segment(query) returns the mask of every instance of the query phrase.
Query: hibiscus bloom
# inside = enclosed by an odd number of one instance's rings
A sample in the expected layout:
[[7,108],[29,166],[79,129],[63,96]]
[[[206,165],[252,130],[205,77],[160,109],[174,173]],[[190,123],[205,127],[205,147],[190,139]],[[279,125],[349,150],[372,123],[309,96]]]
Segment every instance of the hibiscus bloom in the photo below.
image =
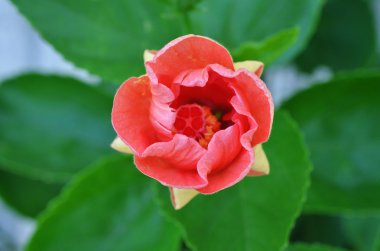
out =
[[263,70],[263,63],[255,61],[249,61],[234,63],[227,49],[209,38],[193,35],[187,35],[173,40],[158,51],[146,51],[144,56],[147,75],[129,78],[120,87],[115,96],[112,113],[112,124],[118,136],[111,146],[122,152],[134,154],[136,167],[144,174],[157,180],[170,188],[174,207],[178,209],[183,206],[197,194],[212,194],[235,184],[247,176],[269,174],[269,165],[261,145],[269,139],[274,111],[271,94],[260,77]]

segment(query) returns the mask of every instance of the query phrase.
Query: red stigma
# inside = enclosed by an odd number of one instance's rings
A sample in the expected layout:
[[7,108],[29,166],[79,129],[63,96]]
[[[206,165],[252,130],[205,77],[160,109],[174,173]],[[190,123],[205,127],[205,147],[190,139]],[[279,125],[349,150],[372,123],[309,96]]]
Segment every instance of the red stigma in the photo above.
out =
[[202,106],[195,104],[191,104],[187,105],[183,105],[178,108],[176,118],[174,125],[175,132],[183,134],[189,137],[195,138],[199,142],[202,147],[207,148],[208,144],[215,133],[220,130],[221,125],[215,115],[213,115],[210,108],[206,106]]

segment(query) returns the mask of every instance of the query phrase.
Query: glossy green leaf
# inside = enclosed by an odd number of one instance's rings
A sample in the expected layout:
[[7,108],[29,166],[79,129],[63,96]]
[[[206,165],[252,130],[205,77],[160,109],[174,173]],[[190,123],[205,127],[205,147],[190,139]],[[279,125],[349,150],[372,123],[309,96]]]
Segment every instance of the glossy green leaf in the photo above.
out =
[[110,122],[110,117],[112,102],[112,97],[104,94],[94,87],[86,85],[76,80],[60,77],[32,75],[26,75],[5,82],[0,87],[0,166],[21,174],[47,181],[63,181],[67,180],[80,170],[101,156],[112,152],[109,146],[115,136]]
[[100,1],[84,0],[80,1],[74,0],[13,0],[19,9],[49,42],[68,59],[77,65],[87,69],[105,79],[117,82],[123,81],[129,77],[143,74],[143,61],[142,56],[144,49],[158,49],[174,38],[187,33],[192,33],[208,36],[227,46],[231,50],[239,47],[241,43],[261,41],[283,30],[299,26],[300,34],[296,42],[288,52],[286,58],[289,59],[302,49],[310,36],[324,0],[293,0],[289,1],[277,0],[273,1],[261,0],[207,0],[203,1],[145,0],[116,0]]
[[36,217],[40,212],[44,210],[51,199],[58,195],[61,189],[62,185],[58,184],[50,184],[37,180],[32,179],[5,171],[0,169],[0,195],[3,200],[14,209],[20,213],[26,216],[32,217]]
[[132,157],[116,156],[104,160],[96,164],[77,177],[64,189],[63,194],[54,201],[45,213],[41,215],[36,232],[32,238],[26,250],[31,251],[119,251],[123,250],[144,251],[150,250],[161,251],[177,251],[179,247],[180,234],[176,226],[165,218],[155,202],[149,179],[137,171],[134,166]]
[[298,244],[293,244],[286,249],[286,251],[345,251],[345,249],[340,249],[342,248],[328,246],[320,244],[310,244],[296,243]]
[[166,188],[160,185],[159,188],[162,205],[167,213],[181,223],[189,246],[198,251],[241,250],[282,251],[287,244],[288,236],[295,220],[300,212],[309,181],[309,175],[311,167],[300,135],[297,127],[287,114],[278,111],[275,115],[273,130],[270,140],[263,145],[271,166],[271,172],[268,176],[256,177],[248,177],[236,185],[230,188],[209,196],[199,195],[181,210],[175,211],[170,203],[169,193]]
[[263,41],[258,43],[252,42],[244,43],[237,49],[232,52],[233,57],[235,61],[241,61],[253,59],[264,62],[265,66],[273,62],[295,43],[299,32],[299,28],[292,28],[294,29],[285,30],[274,35],[268,38]]
[[376,59],[376,37],[375,22],[370,4],[362,0],[328,0],[324,8],[315,34],[306,50],[300,56],[297,61],[300,68],[307,71],[311,71],[316,67],[322,65],[328,66],[335,70],[347,70],[369,65]]
[[348,238],[352,241],[355,246],[357,250],[364,251],[380,251],[380,216],[363,216],[361,217],[349,216],[343,218],[343,225],[345,228]]
[[346,216],[312,215],[306,214],[308,215],[303,215],[298,219],[295,227],[292,233],[292,241],[308,243],[321,243],[339,247],[348,247],[352,250],[363,251],[380,251],[380,216]]
[[322,243],[328,245],[340,247],[351,247],[352,245],[351,241],[348,237],[346,233],[343,220],[341,216],[323,215],[307,214],[303,214],[298,218],[294,228],[292,232],[291,238],[291,242],[316,243]]
[[333,213],[350,212],[380,212],[380,184],[380,171],[378,167],[380,162],[380,132],[379,128],[380,120],[380,101],[379,97],[380,89],[380,73],[357,73],[352,75],[342,76],[328,83],[317,85],[300,93],[285,103],[284,108],[288,109],[299,124],[305,135],[305,140],[310,149],[311,157],[315,167],[312,177],[312,183],[305,208],[307,212]]
[[106,79],[121,82],[133,75],[137,76],[144,73],[143,50],[159,48],[169,41],[182,34],[182,28],[180,16],[174,5],[157,0],[113,0],[103,1],[81,0],[36,0],[32,2],[28,0],[15,0],[13,1],[22,13],[29,19],[32,24],[41,34],[49,42],[69,60],[82,67]]
[[281,31],[290,29],[295,27],[299,27],[299,35],[295,43],[286,53],[280,61],[285,61],[291,58],[303,49],[312,33],[319,16],[320,10],[324,2],[323,0],[289,0],[291,1],[275,0],[270,1],[264,0],[206,0],[201,2],[197,7],[190,15],[195,33],[209,36],[224,44],[230,49],[235,49],[239,48],[241,44],[248,42],[258,42],[268,38]]

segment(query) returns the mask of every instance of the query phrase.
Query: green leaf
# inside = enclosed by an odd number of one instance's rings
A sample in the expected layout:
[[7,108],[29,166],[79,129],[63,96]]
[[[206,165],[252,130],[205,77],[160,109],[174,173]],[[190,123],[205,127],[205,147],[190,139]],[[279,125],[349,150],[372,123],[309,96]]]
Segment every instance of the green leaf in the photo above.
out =
[[180,16],[174,5],[157,0],[113,0],[103,1],[83,0],[79,1],[73,0],[36,0],[32,2],[28,0],[12,0],[18,8],[41,34],[50,43],[70,61],[106,79],[120,83],[130,77],[144,74],[143,51],[147,49],[155,49],[160,48],[168,42],[178,36],[183,34]]
[[371,8],[371,4],[362,0],[328,0],[323,10],[317,30],[308,47],[300,56],[297,61],[300,68],[306,71],[311,71],[316,67],[322,65],[326,65],[330,67],[334,70],[347,70],[370,65],[376,56],[376,35],[375,22],[373,16],[373,12]]
[[172,3],[177,4],[177,7],[179,11],[185,14],[190,11],[194,10],[196,6],[199,2],[204,1],[202,0],[165,0],[168,1],[172,1]]
[[378,167],[380,162],[380,132],[379,128],[380,120],[380,101],[379,97],[380,89],[380,73],[358,73],[339,77],[327,83],[315,86],[300,93],[284,104],[284,108],[288,109],[299,124],[305,135],[306,142],[309,147],[315,169],[312,176],[312,183],[305,208],[307,212],[321,213],[380,212],[380,184],[380,171]]
[[312,34],[322,6],[324,2],[323,0],[292,0],[290,1],[276,0],[269,1],[265,0],[207,0],[201,2],[197,7],[190,15],[193,25],[195,33],[209,36],[224,44],[230,49],[237,49],[242,44],[249,42],[255,42],[262,41],[284,30],[288,30],[295,27],[299,28],[299,36],[294,44],[279,61],[283,62],[290,59],[303,49]]
[[336,216],[325,215],[303,214],[298,218],[295,226],[292,232],[291,241],[293,242],[316,243],[322,243],[333,246],[339,246],[343,247],[352,246],[350,238],[348,238],[345,229],[342,217]]
[[237,49],[232,52],[235,61],[241,61],[253,59],[264,62],[265,66],[273,62],[295,43],[297,41],[297,37],[299,33],[299,28],[293,28],[279,32],[272,36],[259,43],[252,42],[248,42],[243,44]]
[[380,251],[380,216],[356,217],[353,216],[343,217],[343,225],[345,226],[346,234],[354,244],[357,250],[364,251]]
[[144,251],[148,250],[163,251],[174,251],[179,249],[180,234],[177,228],[163,216],[153,197],[153,192],[147,178],[138,172],[134,166],[132,157],[116,156],[99,162],[76,177],[64,190],[62,195],[58,197],[40,217],[37,229],[26,250],[31,251],[118,251],[123,250]]
[[194,250],[203,251],[226,250],[243,250],[280,251],[286,246],[289,234],[295,220],[300,212],[309,181],[309,175],[311,168],[302,140],[297,127],[287,114],[277,112],[275,118],[272,135],[269,141],[263,145],[271,166],[271,173],[267,176],[252,178],[248,177],[236,185],[230,188],[209,196],[199,195],[184,208],[178,211],[174,210],[171,204],[167,188],[160,186],[160,197],[165,211],[182,224],[187,242]]
[[82,67],[108,80],[121,82],[133,75],[137,76],[144,73],[142,56],[144,49],[159,49],[171,40],[186,33],[193,33],[210,37],[225,45],[230,49],[237,49],[243,42],[261,41],[281,31],[295,27],[300,27],[300,36],[286,55],[287,60],[292,57],[303,48],[311,34],[324,0],[295,0],[289,1],[277,0],[273,1],[261,0],[207,0],[203,1],[145,0],[114,0],[102,1],[84,0],[80,1],[70,0],[13,0],[19,9],[48,41],[69,60]]
[[62,185],[58,184],[50,184],[40,181],[32,179],[15,174],[6,171],[0,170],[0,194],[2,198],[9,205],[14,209],[20,213],[26,216],[34,218],[42,211],[45,209],[49,201],[56,196],[57,196],[61,189]]
[[345,249],[340,249],[342,248],[328,246],[320,244],[310,244],[296,243],[298,244],[293,244],[286,249],[286,251],[345,251]]
[[113,98],[102,93],[94,87],[86,85],[74,79],[60,77],[31,75],[26,75],[5,82],[0,87],[0,166],[21,174],[51,182],[52,181],[60,182],[68,180],[77,172],[101,156],[112,152],[109,146],[114,137],[110,121],[110,116]]
[[322,243],[334,246],[347,247],[359,251],[380,251],[380,216],[340,216],[318,215],[306,215],[303,215],[298,219],[295,227],[292,233],[292,241],[308,243]]

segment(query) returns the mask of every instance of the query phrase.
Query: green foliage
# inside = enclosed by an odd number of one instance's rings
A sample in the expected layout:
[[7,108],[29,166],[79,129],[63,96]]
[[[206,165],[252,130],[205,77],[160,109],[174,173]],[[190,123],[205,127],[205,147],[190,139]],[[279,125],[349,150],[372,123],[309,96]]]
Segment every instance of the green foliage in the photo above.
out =
[[298,242],[311,243],[322,243],[334,246],[349,248],[349,250],[368,251],[380,251],[380,216],[371,215],[363,216],[364,215],[356,216],[353,214],[349,216],[313,215],[306,214],[301,216],[297,221],[294,231],[293,231],[291,239]]
[[306,214],[303,214],[298,218],[292,233],[291,238],[292,241],[307,243],[322,243],[328,245],[340,247],[352,247],[353,245],[351,241],[348,237],[344,223],[344,219],[342,217],[333,215]]
[[232,52],[233,57],[235,61],[241,61],[253,59],[261,61],[266,65],[270,64],[277,59],[288,49],[297,41],[297,37],[299,32],[299,28],[292,28],[294,29],[285,30],[274,35],[268,38],[263,41],[258,43],[252,42],[244,43],[237,49]]
[[112,103],[112,97],[102,93],[95,88],[69,78],[33,75],[26,75],[5,82],[0,87],[0,167],[9,169],[20,174],[47,181],[65,181],[71,178],[75,173],[91,163],[96,159],[111,152],[109,145],[115,135],[109,122]]
[[13,0],[19,9],[51,44],[67,58],[79,66],[83,67],[105,79],[120,83],[132,75],[137,76],[144,73],[142,54],[145,49],[158,49],[171,40],[186,33],[192,33],[209,36],[231,49],[239,48],[241,43],[261,41],[281,31],[295,27],[300,27],[299,37],[296,42],[287,53],[283,59],[289,59],[296,55],[305,45],[310,36],[322,5],[323,0],[293,0],[289,1],[277,0],[273,1],[261,0],[221,0],[194,1],[126,0],[92,1],[88,0],[78,1],[74,0]]
[[132,157],[116,156],[104,159],[76,177],[64,190],[62,194],[51,204],[46,212],[40,216],[37,229],[26,250],[31,251],[101,251],[118,251],[123,250],[144,251],[148,250],[163,251],[178,251],[180,235],[177,227],[163,216],[154,201],[153,194],[149,180],[135,169]]
[[345,251],[345,250],[340,248],[328,246],[320,244],[310,244],[296,243],[287,248],[286,251]]
[[372,11],[371,4],[362,0],[328,0],[324,8],[316,32],[311,40],[309,45],[297,60],[299,68],[310,72],[314,67],[322,65],[328,66],[335,70],[349,70],[361,67],[371,66],[374,62],[376,57],[376,40],[375,25]]
[[[308,178],[311,168],[302,139],[297,127],[287,114],[280,112],[276,112],[271,139],[263,147],[270,161],[271,169],[271,174],[267,176],[251,178],[247,177],[241,182],[230,188],[209,196],[200,195],[184,208],[179,211],[175,211],[170,204],[167,189],[160,187],[160,198],[167,213],[182,224],[188,244],[195,250],[201,251],[226,250],[243,250],[278,251],[283,250],[287,243],[288,236],[294,221],[300,212],[308,185]],[[289,147],[293,151],[288,151]]]
[[310,151],[312,161],[315,167],[312,177],[312,183],[305,208],[308,212],[330,213],[351,212],[373,212],[380,213],[380,185],[380,170],[378,166],[380,159],[379,151],[380,147],[380,131],[378,127],[380,120],[379,114],[380,108],[380,101],[379,97],[380,89],[380,73],[358,73],[337,78],[328,83],[317,85],[295,96],[285,104],[284,108],[288,109],[300,126],[305,135],[305,139]]
[[20,213],[26,216],[32,217],[36,217],[41,211],[45,209],[49,201],[53,198],[60,192],[62,185],[58,184],[50,184],[40,181],[32,179],[9,172],[0,169],[0,194],[2,198],[6,201],[6,203],[12,207]]
[[297,27],[299,27],[299,35],[295,43],[285,54],[281,59],[283,61],[290,59],[303,49],[311,34],[318,18],[320,10],[324,2],[323,0],[289,0],[291,1],[275,0],[270,1],[264,0],[205,0],[198,5],[198,9],[190,14],[195,33],[209,36],[223,43],[230,49],[235,49],[240,47],[243,43],[261,41],[281,31]]
[[351,216],[349,217],[344,217],[343,221],[343,225],[345,226],[346,233],[348,237],[353,243],[357,250],[364,251],[380,251],[380,215],[376,216],[358,217]]

